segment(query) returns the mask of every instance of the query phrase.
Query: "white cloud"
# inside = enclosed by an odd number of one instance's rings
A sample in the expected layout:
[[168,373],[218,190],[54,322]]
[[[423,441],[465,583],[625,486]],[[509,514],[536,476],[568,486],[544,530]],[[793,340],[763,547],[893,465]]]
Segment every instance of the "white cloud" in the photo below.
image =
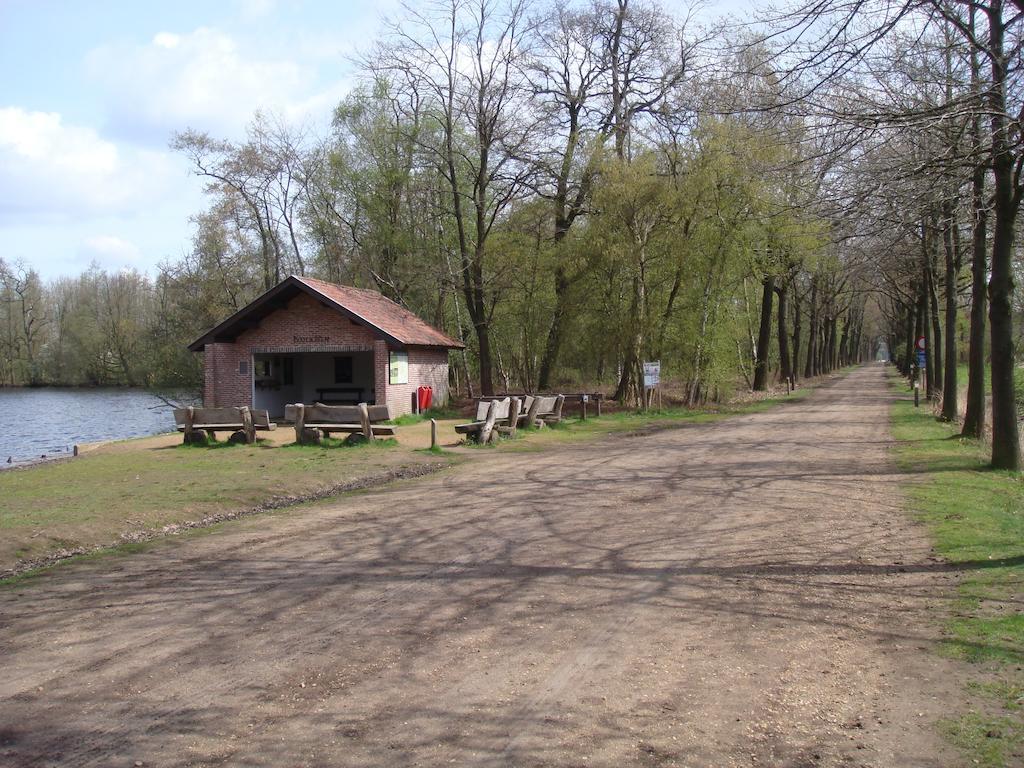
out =
[[83,244],[82,251],[87,258],[94,259],[102,265],[115,268],[121,268],[138,264],[141,256],[141,250],[133,243],[115,235],[95,235],[87,238]]
[[0,219],[28,216],[41,217],[69,214],[130,211],[160,193],[173,172],[172,160],[165,154],[143,150],[124,151],[88,127],[67,124],[59,113],[28,111],[19,107],[1,107],[0,112]]
[[311,98],[315,92],[316,71],[291,58],[247,55],[233,37],[216,29],[203,27],[186,34],[160,32],[144,45],[108,45],[92,50],[87,57],[87,70],[106,92],[114,132],[137,140],[165,146],[172,132],[192,127],[222,136],[238,137],[256,109],[288,111],[289,105]]
[[181,43],[181,37],[175,34],[166,32],[160,32],[155,35],[153,39],[153,44],[159,48],[174,49]]

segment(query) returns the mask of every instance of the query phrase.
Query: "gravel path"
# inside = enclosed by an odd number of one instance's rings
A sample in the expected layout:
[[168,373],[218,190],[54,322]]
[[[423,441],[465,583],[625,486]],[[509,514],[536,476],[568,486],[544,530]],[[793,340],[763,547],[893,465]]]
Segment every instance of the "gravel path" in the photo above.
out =
[[938,633],[928,608],[940,605],[954,578],[932,558],[926,537],[900,512],[902,476],[891,465],[884,369],[871,365],[771,412],[534,453],[491,453],[455,470],[308,508],[255,519],[141,554],[74,565],[15,589],[0,590],[0,764],[7,766],[333,765],[346,766],[944,766],[956,763],[934,726],[959,700],[954,668],[928,652]]

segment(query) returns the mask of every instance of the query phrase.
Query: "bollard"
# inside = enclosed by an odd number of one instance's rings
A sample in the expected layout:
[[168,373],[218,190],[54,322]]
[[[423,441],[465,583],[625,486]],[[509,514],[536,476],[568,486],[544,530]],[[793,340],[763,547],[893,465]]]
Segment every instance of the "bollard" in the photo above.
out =
[[914,384],[914,404],[915,408],[919,407],[920,399],[920,388],[919,383],[915,381]]
[[586,395],[582,395],[580,400],[581,404],[581,420],[585,421],[587,418],[587,399]]
[[437,426],[436,419],[432,418],[430,419],[431,427],[431,449],[436,451],[437,447]]

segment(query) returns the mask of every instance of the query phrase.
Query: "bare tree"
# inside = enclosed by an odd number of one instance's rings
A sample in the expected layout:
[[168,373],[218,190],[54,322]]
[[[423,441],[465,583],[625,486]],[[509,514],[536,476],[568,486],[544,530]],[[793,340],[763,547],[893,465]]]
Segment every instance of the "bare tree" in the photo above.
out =
[[424,146],[434,154],[436,166],[448,189],[446,212],[454,224],[462,294],[476,335],[482,393],[493,393],[493,356],[491,326],[497,296],[488,269],[488,239],[496,223],[518,199],[527,193],[533,168],[523,161],[535,122],[524,101],[527,93],[521,67],[528,35],[526,5],[522,0],[512,0],[502,5],[492,0],[452,0],[425,8],[405,6],[405,21],[392,27],[389,40],[377,48],[370,66],[412,89],[430,102],[425,114],[434,129],[424,132]]

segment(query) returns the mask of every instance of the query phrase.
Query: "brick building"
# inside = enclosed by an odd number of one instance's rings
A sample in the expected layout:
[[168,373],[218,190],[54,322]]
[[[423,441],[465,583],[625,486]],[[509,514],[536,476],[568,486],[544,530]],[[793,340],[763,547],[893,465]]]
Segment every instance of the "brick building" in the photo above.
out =
[[462,345],[379,293],[292,275],[192,343],[188,349],[203,353],[204,383],[204,404],[209,407],[245,405],[268,410],[273,418],[282,415],[286,404],[303,402],[389,404],[395,416],[411,411],[415,390],[422,385],[433,387],[434,404],[444,404],[448,397],[448,352]]

